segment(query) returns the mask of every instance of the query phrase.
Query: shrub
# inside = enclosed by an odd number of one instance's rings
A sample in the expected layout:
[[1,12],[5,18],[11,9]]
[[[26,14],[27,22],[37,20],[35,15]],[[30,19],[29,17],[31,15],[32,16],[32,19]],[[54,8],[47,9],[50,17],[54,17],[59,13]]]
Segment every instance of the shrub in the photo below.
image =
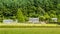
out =
[[22,9],[18,9],[17,14],[17,18],[19,22],[25,22],[25,19],[23,14],[21,10]]

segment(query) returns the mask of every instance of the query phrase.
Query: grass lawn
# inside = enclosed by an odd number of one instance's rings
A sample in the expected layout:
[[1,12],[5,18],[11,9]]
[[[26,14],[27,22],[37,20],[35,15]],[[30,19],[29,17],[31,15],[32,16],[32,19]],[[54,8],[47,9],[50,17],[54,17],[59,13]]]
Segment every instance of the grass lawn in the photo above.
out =
[[21,23],[13,24],[5,24],[1,23],[0,26],[0,34],[60,34],[60,25],[54,24],[19,24]]
[[0,28],[0,34],[60,34],[60,28]]

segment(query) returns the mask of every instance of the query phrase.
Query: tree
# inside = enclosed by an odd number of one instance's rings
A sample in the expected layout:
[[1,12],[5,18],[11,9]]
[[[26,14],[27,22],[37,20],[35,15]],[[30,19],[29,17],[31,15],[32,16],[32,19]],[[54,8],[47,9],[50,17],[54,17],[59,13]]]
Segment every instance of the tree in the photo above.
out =
[[[21,21],[25,21],[26,19],[26,18],[33,17],[38,17],[43,18],[44,21],[45,17],[47,18],[50,16],[50,18],[55,17],[59,17],[60,13],[60,0],[0,0],[0,16],[4,16],[4,18],[10,18],[8,19],[14,18],[15,20],[16,16],[18,20]],[[44,17],[39,17],[42,16]],[[20,13],[21,13],[21,14],[20,15]],[[22,15],[22,16],[21,17],[21,15]],[[25,19],[24,17],[25,16]],[[47,16],[48,17],[46,17],[46,16]],[[27,20],[28,20],[29,19],[27,19]]]
[[17,18],[19,22],[25,22],[25,19],[23,14],[21,10],[22,9],[18,9],[17,14]]

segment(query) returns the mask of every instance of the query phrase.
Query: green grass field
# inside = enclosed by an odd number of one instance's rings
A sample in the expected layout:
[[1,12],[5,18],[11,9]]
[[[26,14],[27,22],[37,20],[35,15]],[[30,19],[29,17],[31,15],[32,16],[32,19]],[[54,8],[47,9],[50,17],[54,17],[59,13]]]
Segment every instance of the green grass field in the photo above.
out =
[[54,24],[19,24],[21,23],[15,24],[2,24],[1,22],[0,27],[0,34],[60,34],[60,25]]
[[60,28],[0,28],[0,34],[60,34]]

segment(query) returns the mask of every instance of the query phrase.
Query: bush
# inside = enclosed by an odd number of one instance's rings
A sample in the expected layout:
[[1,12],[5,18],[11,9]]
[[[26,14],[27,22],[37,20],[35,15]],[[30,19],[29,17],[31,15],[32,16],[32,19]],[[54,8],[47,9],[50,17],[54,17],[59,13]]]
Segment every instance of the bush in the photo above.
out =
[[23,14],[21,10],[22,9],[18,9],[17,14],[17,18],[19,22],[25,22],[25,19]]

